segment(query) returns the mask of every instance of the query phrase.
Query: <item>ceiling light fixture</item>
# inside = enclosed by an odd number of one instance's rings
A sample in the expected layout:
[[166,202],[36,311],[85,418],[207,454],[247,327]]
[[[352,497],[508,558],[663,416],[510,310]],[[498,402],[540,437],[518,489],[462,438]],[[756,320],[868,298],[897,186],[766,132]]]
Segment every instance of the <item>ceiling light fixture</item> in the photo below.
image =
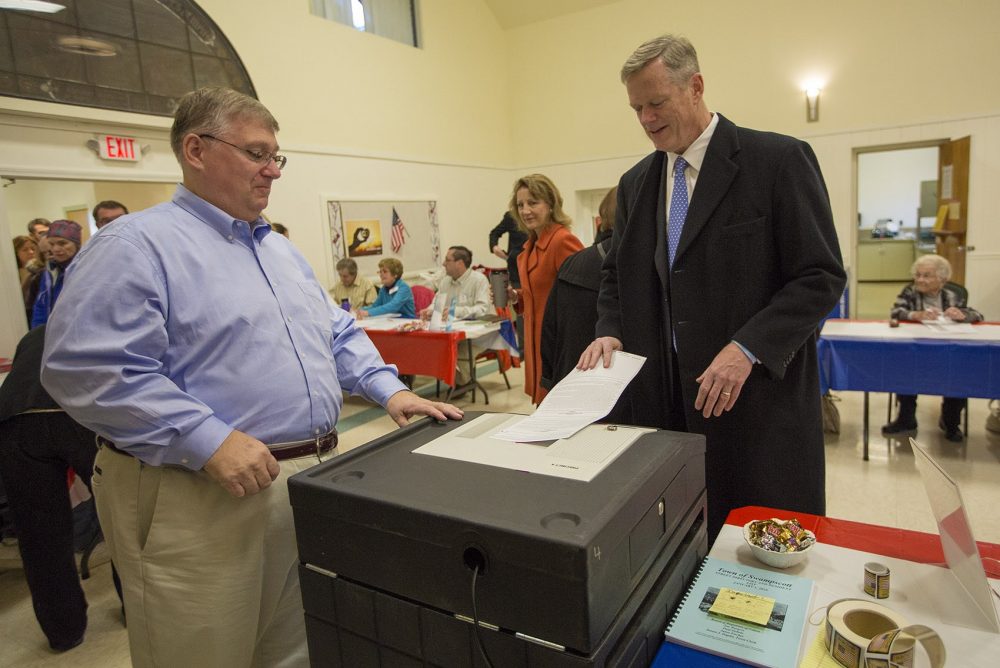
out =
[[66,52],[87,56],[106,57],[112,57],[117,55],[118,51],[115,45],[109,42],[89,37],[65,35],[56,38],[56,44],[59,49]]
[[4,9],[24,11],[31,11],[47,13],[55,13],[64,10],[65,6],[60,4],[38,0],[0,0],[0,9]]

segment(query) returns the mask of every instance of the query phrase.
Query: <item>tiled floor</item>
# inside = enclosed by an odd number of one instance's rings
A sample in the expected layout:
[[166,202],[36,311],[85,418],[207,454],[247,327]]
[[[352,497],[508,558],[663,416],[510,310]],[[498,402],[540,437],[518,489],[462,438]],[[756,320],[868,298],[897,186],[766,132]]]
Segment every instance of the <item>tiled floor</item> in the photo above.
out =
[[[861,435],[862,394],[846,392],[840,393],[841,435],[828,437],[826,444],[828,516],[934,532],[934,523],[907,441],[879,437],[878,427],[884,422],[886,395],[872,395],[872,418],[871,461],[861,461]],[[0,574],[0,666],[37,667],[112,668],[129,666],[127,638],[120,621],[119,605],[111,583],[110,567],[106,563],[96,567],[84,586],[90,604],[88,633],[84,644],[62,655],[50,652],[35,620],[22,572],[16,568]],[[938,401],[926,397],[919,402],[918,418],[922,427],[917,437],[960,484],[978,540],[1000,543],[1000,515],[994,510],[1000,499],[1000,435],[984,431],[987,401],[970,400],[970,438],[960,445],[947,442],[937,427]],[[360,424],[379,410],[353,398],[347,402],[342,420],[342,447],[349,450],[395,428],[385,415]],[[490,393],[490,406],[483,406],[481,394],[474,405],[466,397],[456,403],[466,409],[529,413],[531,406],[521,389],[522,375],[516,370],[509,373],[514,389],[507,391],[500,376],[494,373],[483,380]],[[10,562],[11,548],[1,548],[0,565]]]

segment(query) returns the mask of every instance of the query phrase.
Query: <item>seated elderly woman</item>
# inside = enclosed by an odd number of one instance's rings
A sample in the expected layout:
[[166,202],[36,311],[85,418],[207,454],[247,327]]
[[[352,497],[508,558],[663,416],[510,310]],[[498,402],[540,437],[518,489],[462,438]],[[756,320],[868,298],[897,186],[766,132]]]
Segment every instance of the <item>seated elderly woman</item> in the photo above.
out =
[[[964,295],[947,283],[951,275],[951,266],[946,258],[934,254],[919,257],[912,267],[913,282],[902,290],[894,303],[891,313],[892,319],[917,321],[936,320],[942,317],[957,322],[976,322],[983,319],[982,314],[966,305]],[[966,404],[966,398],[943,397],[939,427],[945,431],[947,440],[960,443],[964,437],[959,426],[961,412]],[[895,420],[883,426],[882,434],[893,434],[917,430],[916,411],[917,395],[900,395],[899,399],[899,414]]]
[[392,313],[398,313],[405,318],[416,318],[415,304],[411,288],[402,280],[403,266],[401,262],[394,258],[385,258],[378,263],[380,280],[382,284],[373,306],[357,310],[357,317],[361,318]]

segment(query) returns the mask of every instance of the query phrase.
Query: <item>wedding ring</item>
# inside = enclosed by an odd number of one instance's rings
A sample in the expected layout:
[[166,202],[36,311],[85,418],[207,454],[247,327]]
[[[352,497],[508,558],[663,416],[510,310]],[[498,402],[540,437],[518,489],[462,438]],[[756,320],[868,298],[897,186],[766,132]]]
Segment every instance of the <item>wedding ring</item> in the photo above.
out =
[[726,391],[722,391],[721,393],[720,391],[721,396],[727,397],[731,396],[731,392]]

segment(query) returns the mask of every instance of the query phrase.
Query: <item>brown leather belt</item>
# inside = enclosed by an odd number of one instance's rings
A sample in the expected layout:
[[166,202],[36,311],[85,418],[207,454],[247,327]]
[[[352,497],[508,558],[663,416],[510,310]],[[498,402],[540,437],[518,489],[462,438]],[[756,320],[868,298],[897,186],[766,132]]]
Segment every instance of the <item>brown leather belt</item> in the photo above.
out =
[[319,456],[332,450],[338,445],[338,432],[334,429],[327,433],[312,439],[271,444],[267,446],[272,455],[279,461],[313,455]]
[[[328,453],[338,445],[338,435],[335,429],[326,434],[310,439],[270,444],[266,446],[277,461],[293,459],[311,455],[319,456]],[[97,436],[97,442],[99,446],[106,447],[113,451],[132,456],[129,452],[116,447],[114,443],[101,436]]]

